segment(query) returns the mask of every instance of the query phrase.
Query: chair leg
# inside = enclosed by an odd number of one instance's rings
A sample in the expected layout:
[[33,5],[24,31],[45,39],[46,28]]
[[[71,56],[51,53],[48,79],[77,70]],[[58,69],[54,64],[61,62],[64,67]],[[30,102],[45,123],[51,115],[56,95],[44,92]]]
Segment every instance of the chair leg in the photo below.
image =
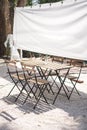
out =
[[[43,96],[44,99],[47,104],[49,104],[45,96],[44,97],[44,92],[46,89],[47,85],[45,85],[45,88],[43,84],[42,87],[38,85],[38,87],[40,91],[38,95],[38,98],[36,103],[33,108],[34,109],[35,109],[42,96]],[[40,89],[40,87],[41,87],[41,88]]]
[[24,89],[24,87],[23,87],[17,97],[16,96],[15,102],[16,102]]
[[69,100],[74,90],[74,88],[79,96],[80,96],[80,94],[77,89],[76,86],[77,82],[76,81],[74,85],[73,81],[71,81],[71,82],[73,86],[73,87],[69,96]]
[[31,88],[29,84],[28,85],[28,86],[30,90],[27,95],[27,96],[24,101],[23,104],[25,103],[28,98],[28,97],[32,97],[30,95],[31,92],[33,94],[36,100],[37,100],[37,98],[35,94],[37,91],[37,89],[34,93],[33,88],[35,87],[35,83],[32,88]]
[[22,83],[21,85],[23,86],[21,90],[20,91],[20,92],[16,98],[15,101],[16,102],[23,91],[24,89],[27,93],[27,91],[25,87],[26,87],[26,83],[24,84]]
[[10,91],[7,96],[8,97],[14,89],[16,85],[17,89],[18,87],[19,92],[20,90],[17,84],[18,84],[18,81],[17,81]]

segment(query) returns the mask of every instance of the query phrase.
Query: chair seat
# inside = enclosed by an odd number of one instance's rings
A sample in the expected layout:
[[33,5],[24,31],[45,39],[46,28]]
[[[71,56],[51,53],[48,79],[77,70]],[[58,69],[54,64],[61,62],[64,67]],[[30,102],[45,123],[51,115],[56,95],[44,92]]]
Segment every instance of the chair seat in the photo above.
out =
[[[67,75],[67,78],[71,80],[72,81],[79,83],[83,83],[84,81],[83,80],[79,80],[79,78],[77,81],[77,79],[78,77],[71,75]],[[61,77],[64,77],[66,75],[62,74]]]
[[78,83],[83,83],[84,81],[83,80],[71,79],[69,80],[71,80]]
[[30,79],[29,81],[33,83],[41,85],[48,84],[48,81],[43,79],[39,79],[35,80],[36,79]]
[[[17,76],[18,75],[14,73],[13,75],[12,73],[12,77],[16,79],[24,80],[25,79],[24,74],[20,74]],[[31,78],[28,74],[26,77],[27,79]],[[18,77],[19,75],[19,79]]]

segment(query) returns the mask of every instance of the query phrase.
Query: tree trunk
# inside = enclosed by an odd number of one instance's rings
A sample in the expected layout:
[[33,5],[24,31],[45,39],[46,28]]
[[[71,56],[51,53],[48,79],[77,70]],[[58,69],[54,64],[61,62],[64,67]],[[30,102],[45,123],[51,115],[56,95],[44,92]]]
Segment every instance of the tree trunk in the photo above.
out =
[[5,50],[4,43],[6,39],[7,33],[8,35],[11,31],[11,26],[9,22],[9,5],[8,0],[0,0],[0,56],[3,56],[5,54]]
[[[0,57],[2,57],[5,53],[6,49],[5,51],[4,43],[6,39],[6,37],[9,33],[13,33],[13,24],[14,10],[14,0],[0,0]],[[23,7],[27,4],[27,0],[18,0],[17,5],[17,6],[22,7]]]

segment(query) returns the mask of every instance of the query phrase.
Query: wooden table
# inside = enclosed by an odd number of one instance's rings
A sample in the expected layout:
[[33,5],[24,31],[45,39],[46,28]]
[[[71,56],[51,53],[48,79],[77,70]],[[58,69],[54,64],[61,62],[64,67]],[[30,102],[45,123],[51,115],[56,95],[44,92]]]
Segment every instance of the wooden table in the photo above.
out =
[[[36,67],[40,75],[40,77],[41,75],[43,79],[43,77],[47,80],[49,76],[52,76],[52,73],[55,72],[55,74],[58,78],[61,84],[61,85],[58,90],[55,97],[54,96],[53,104],[54,104],[62,88],[64,89],[63,86],[64,88],[64,83],[69,72],[70,68],[71,68],[73,67],[66,64],[62,64],[54,62],[48,61],[43,61],[39,59],[35,58],[35,59],[30,58],[29,60],[23,60],[21,61],[23,64],[27,66]],[[60,73],[62,70],[66,70],[66,74],[65,72],[64,77],[63,80],[61,76]],[[68,98],[68,96],[65,90],[66,97],[67,96]],[[47,73],[45,72],[48,72],[48,75],[46,75]],[[44,70],[46,71],[43,71]]]

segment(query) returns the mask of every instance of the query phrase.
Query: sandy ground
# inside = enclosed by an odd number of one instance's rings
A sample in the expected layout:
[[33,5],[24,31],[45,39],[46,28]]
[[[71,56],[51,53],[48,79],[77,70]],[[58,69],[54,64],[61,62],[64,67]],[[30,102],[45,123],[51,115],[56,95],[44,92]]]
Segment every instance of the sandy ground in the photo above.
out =
[[33,104],[33,101],[28,100],[23,106],[22,103],[23,97],[21,96],[19,100],[15,103],[14,101],[15,97],[17,94],[17,90],[15,90],[15,91],[11,96],[7,97],[8,94],[13,85],[13,84],[7,75],[6,71],[6,67],[1,58],[0,60],[0,130],[87,130],[87,79],[87,70],[84,71],[84,73],[82,73],[81,78],[85,82],[82,84],[78,84],[77,87],[81,95],[80,97],[78,94],[74,93],[73,94],[70,100],[71,101],[67,100],[66,96],[62,95],[58,96],[58,97],[54,105],[50,104],[50,105],[45,104],[47,103],[40,102],[34,111],[32,108]]

